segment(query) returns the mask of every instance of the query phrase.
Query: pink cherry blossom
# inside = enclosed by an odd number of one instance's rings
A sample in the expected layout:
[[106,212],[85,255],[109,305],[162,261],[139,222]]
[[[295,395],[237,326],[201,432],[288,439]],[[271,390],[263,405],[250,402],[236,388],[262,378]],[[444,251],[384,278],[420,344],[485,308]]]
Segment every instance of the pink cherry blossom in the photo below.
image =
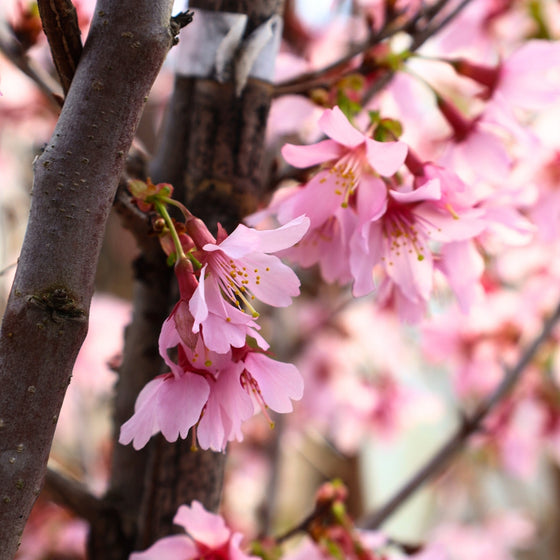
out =
[[379,219],[366,224],[352,239],[350,263],[355,281],[353,291],[356,296],[367,294],[374,289],[372,270],[374,266],[380,264],[387,275],[407,300],[413,304],[421,304],[429,299],[433,284],[434,258],[430,244],[433,240],[441,244],[469,239],[479,234],[486,226],[485,222],[481,219],[483,212],[475,209],[454,207],[449,201],[453,198],[437,179],[430,179],[413,190],[390,190],[390,203],[385,214]]
[[135,449],[142,449],[153,435],[161,431],[162,435],[169,441],[176,441],[177,437],[186,438],[190,429],[197,423],[210,394],[210,386],[204,376],[194,372],[192,367],[187,362],[185,353],[180,345],[179,350],[180,365],[174,364],[170,359],[166,360],[172,371],[157,377],[144,386],[136,401],[134,415],[122,425],[119,439],[120,443],[125,445],[132,442]]
[[299,400],[303,395],[303,380],[297,368],[292,364],[280,362],[272,359],[260,352],[248,352],[243,362],[245,368],[244,379],[248,390],[254,394],[261,405],[280,413],[287,413],[293,410],[292,400]]
[[[135,449],[141,449],[152,436],[159,432],[169,441],[176,441],[177,437],[186,438],[192,427],[195,431],[194,437],[202,449],[224,450],[230,441],[243,439],[242,424],[256,413],[251,396],[254,396],[265,413],[267,408],[283,413],[292,411],[291,400],[299,400],[303,393],[303,381],[295,366],[276,361],[246,346],[233,354],[229,352],[221,354],[207,350],[200,336],[194,349],[184,345],[172,318],[168,318],[162,328],[159,340],[159,351],[171,371],[152,380],[142,389],[136,401],[134,414],[121,428],[120,443],[125,444],[132,442]],[[168,350],[177,346],[178,364],[169,357]]]
[[497,100],[515,106],[531,109],[540,109],[560,99],[560,74],[558,70],[560,63],[560,45],[556,42],[541,40],[531,40],[524,44],[507,58],[498,68],[499,74],[494,91]]
[[400,168],[406,156],[407,146],[401,142],[378,142],[353,127],[338,106],[325,111],[319,121],[319,128],[330,138],[312,145],[302,146],[287,144],[282,150],[283,157],[291,164],[297,167],[309,167],[320,163],[325,164],[325,169],[321,171],[304,187],[283,203],[278,214],[281,223],[301,214],[307,215],[310,219],[312,228],[317,228],[336,212],[339,207],[348,208],[351,195],[356,194],[358,213],[382,214],[386,203],[386,190],[378,175],[391,176]]
[[229,367],[219,372],[217,376],[209,379],[210,391],[209,397],[197,427],[197,439],[201,449],[212,449],[219,452],[226,448],[228,441],[243,441],[243,435],[240,426],[253,415],[254,411],[250,396],[243,387],[241,381],[241,374],[243,370],[243,364],[239,362],[232,362]]
[[349,250],[349,240],[356,227],[356,217],[351,213],[337,210],[335,214],[330,217],[318,227],[313,229],[295,246],[282,252],[282,256],[303,267],[309,267],[315,264],[319,265],[322,279],[330,283],[337,282],[342,285],[349,283],[352,279],[348,260]]
[[[279,228],[259,231],[240,224],[229,237],[222,232],[218,242],[207,232],[202,231],[198,223],[187,224],[189,232],[201,250],[198,255],[203,265],[200,274],[199,283],[189,302],[189,309],[194,317],[193,332],[197,333],[202,329],[205,343],[210,350],[221,352],[227,351],[226,346],[242,347],[247,335],[257,338],[255,331],[256,325],[253,320],[259,316],[253,306],[255,299],[276,307],[286,307],[299,292],[299,281],[294,272],[277,257],[269,254],[291,247],[301,239],[309,227],[309,219],[301,216]],[[266,343],[259,338],[261,348],[266,348]]]
[[181,505],[174,518],[174,523],[183,527],[187,533],[186,535],[175,535],[162,538],[145,551],[133,553],[129,560],[201,560],[212,558],[224,560],[258,560],[257,557],[245,554],[240,547],[242,535],[229,529],[221,516],[207,511],[196,499],[190,506]]

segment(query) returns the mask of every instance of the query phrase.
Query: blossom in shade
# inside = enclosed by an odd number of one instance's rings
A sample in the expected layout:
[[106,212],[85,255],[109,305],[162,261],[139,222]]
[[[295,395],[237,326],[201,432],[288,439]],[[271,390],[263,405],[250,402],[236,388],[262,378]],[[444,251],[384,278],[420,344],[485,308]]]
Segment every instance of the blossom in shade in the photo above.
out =
[[196,499],[190,506],[181,505],[174,518],[174,523],[184,528],[187,534],[168,536],[159,540],[144,552],[135,552],[130,556],[130,560],[200,560],[209,559],[232,560],[259,560],[254,556],[250,556],[243,552],[240,547],[242,537],[241,533],[233,532],[227,527],[222,516],[208,512]]
[[341,284],[349,283],[352,279],[348,261],[349,249],[348,245],[350,238],[356,227],[356,218],[351,212],[338,211],[318,227],[310,231],[299,244],[281,253],[289,260],[303,267],[309,267],[315,264],[319,265],[322,277],[327,283],[337,282]]

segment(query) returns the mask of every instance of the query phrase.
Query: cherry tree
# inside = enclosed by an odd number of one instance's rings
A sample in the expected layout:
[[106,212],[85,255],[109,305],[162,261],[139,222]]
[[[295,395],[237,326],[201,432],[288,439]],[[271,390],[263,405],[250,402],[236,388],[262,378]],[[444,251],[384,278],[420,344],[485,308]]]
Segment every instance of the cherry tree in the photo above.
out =
[[[0,339],[0,558],[183,559],[509,559],[519,547],[553,558],[560,548],[546,522],[560,515],[553,501],[540,511],[528,497],[533,489],[551,494],[560,459],[558,250],[560,208],[558,190],[560,95],[560,8],[549,0],[358,0],[330,3],[324,24],[309,21],[298,2],[275,0],[142,1],[12,0],[1,7],[0,160],[6,170],[2,198],[5,301]],[[424,531],[402,535],[387,524],[408,500],[437,477]],[[390,481],[371,504],[367,457],[374,453],[376,465],[395,440],[413,449],[413,466],[393,458]],[[129,306],[101,294],[122,271],[132,275]],[[81,452],[79,462],[52,447],[55,431]],[[297,480],[295,456],[306,457],[314,474],[303,483]],[[118,257],[103,271],[107,244],[119,248]],[[21,248],[12,224],[28,224]],[[419,450],[427,434],[438,433],[439,443]],[[115,372],[113,377],[93,362],[101,360]]]

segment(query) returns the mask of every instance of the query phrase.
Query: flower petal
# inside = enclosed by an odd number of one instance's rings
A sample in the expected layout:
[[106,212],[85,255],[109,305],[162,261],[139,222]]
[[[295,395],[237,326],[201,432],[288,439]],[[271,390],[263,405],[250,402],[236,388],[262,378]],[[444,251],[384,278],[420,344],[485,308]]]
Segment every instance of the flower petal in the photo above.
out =
[[331,138],[337,142],[349,148],[354,148],[365,142],[366,136],[352,125],[338,106],[336,106],[331,109],[327,109],[320,118],[318,122],[320,129]]
[[163,384],[157,397],[158,403],[156,412],[160,431],[168,442],[175,442],[179,436],[186,438],[191,427],[197,423],[210,391],[208,383],[201,375],[185,372],[179,379],[169,378]]
[[399,247],[395,247],[395,241],[387,238],[384,242],[385,268],[389,277],[396,283],[406,298],[413,302],[426,301],[429,297],[432,289],[433,279],[433,261],[432,254],[424,239],[419,236],[415,237],[413,246],[404,235],[399,240]]
[[119,439],[119,443],[126,445],[132,442],[135,450],[143,448],[152,436],[156,434],[159,430],[156,413],[157,405],[157,395],[169,374],[165,374],[157,377],[146,384],[138,396],[135,405],[135,411],[132,417],[121,426]]
[[258,230],[241,224],[219,245],[207,244],[203,249],[210,252],[221,250],[231,258],[240,258],[252,252],[272,253],[289,248],[299,241],[305,234],[309,228],[309,220],[305,215],[301,215],[278,228],[270,230]]
[[392,198],[397,201],[404,204],[430,200],[441,200],[441,185],[439,179],[431,179],[417,188],[408,192],[398,191],[393,189],[389,190],[389,193]]
[[408,151],[408,146],[403,142],[379,142],[370,138],[366,138],[366,152],[368,161],[375,171],[384,176],[390,176],[397,172],[404,162]]
[[248,354],[244,362],[246,368],[249,373],[257,382],[264,401],[271,409],[281,413],[291,412],[293,408],[291,400],[299,400],[303,395],[303,379],[297,368],[292,364],[275,361],[260,353],[253,352]]
[[388,199],[387,192],[387,188],[382,180],[377,177],[367,174],[363,174],[361,178],[360,185],[357,191],[357,212],[359,216],[359,227],[367,222],[379,219],[386,212]]
[[230,537],[231,532],[226,526],[223,518],[219,515],[208,512],[198,500],[194,500],[190,507],[184,505],[180,506],[173,520],[174,524],[183,526],[193,539],[211,548],[218,548],[227,542]]
[[207,263],[200,271],[199,284],[193,295],[189,301],[189,309],[194,318],[193,331],[195,333],[199,332],[200,324],[208,317],[208,309],[205,298],[205,279],[207,267]]
[[299,295],[300,282],[296,274],[290,267],[286,265],[276,256],[263,254],[253,254],[242,261],[247,265],[247,269],[251,272],[249,276],[248,288],[255,298],[269,305],[276,307],[285,307],[291,304],[292,298]]
[[304,168],[309,167],[332,160],[337,159],[345,152],[344,147],[333,140],[324,140],[315,144],[309,145],[301,145],[285,144],[281,151],[284,158],[288,163],[298,168]]
[[165,537],[159,540],[149,548],[142,552],[135,552],[130,555],[129,560],[176,560],[180,558],[183,560],[194,560],[199,557],[197,548],[191,539],[185,535],[172,535],[174,536]]

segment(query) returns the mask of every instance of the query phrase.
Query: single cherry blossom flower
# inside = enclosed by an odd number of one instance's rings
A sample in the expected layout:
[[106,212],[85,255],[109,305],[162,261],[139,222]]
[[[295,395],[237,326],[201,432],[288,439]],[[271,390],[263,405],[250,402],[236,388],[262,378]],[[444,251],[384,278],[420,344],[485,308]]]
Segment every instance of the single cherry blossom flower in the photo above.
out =
[[322,163],[324,167],[304,188],[297,191],[280,206],[278,216],[281,223],[302,214],[307,215],[310,219],[312,228],[317,228],[336,212],[339,207],[348,208],[351,197],[355,194],[356,205],[359,214],[381,215],[384,211],[387,199],[386,189],[378,175],[391,176],[401,167],[406,156],[407,146],[401,142],[378,142],[353,127],[338,106],[325,111],[319,121],[319,128],[330,138],[312,145],[302,146],[287,144],[282,149],[283,157],[292,165],[303,168]]
[[[176,441],[178,437],[186,438],[191,428],[198,422],[203,409],[207,402],[210,394],[210,387],[208,381],[189,364],[183,346],[178,347],[179,364],[176,364],[167,357],[166,362],[171,367],[171,372],[158,376],[145,385],[136,400],[134,415],[121,426],[119,442],[125,445],[132,442],[135,449],[142,449],[153,435],[159,432],[169,441]],[[163,331],[164,336],[169,335],[168,331]]]
[[[272,425],[267,412],[268,408],[281,414],[293,411],[292,400],[300,400],[303,394],[303,379],[295,365],[273,360],[261,352],[246,347],[232,351],[231,364],[223,371],[219,371],[217,375],[208,379],[210,386],[210,394],[197,428],[198,442],[203,449],[224,450],[228,441],[243,441],[243,435],[241,429],[242,423],[260,409]],[[253,406],[252,396],[257,406]]]
[[213,558],[224,560],[258,560],[258,557],[246,555],[240,548],[242,537],[241,533],[233,532],[227,527],[222,516],[208,512],[196,499],[190,506],[181,505],[174,518],[174,523],[183,527],[187,533],[186,535],[175,535],[162,538],[145,551],[132,553],[129,560],[201,560]]
[[[274,230],[256,230],[240,224],[229,237],[221,230],[217,241],[197,222],[193,221],[187,223],[190,235],[200,249],[197,255],[203,265],[200,273],[199,284],[189,302],[189,308],[194,318],[193,332],[197,333],[202,326],[206,342],[210,340],[208,333],[213,316],[231,325],[240,325],[243,336],[235,338],[232,334],[228,339],[231,346],[239,347],[245,343],[245,332],[256,327],[252,320],[259,316],[253,306],[255,299],[276,307],[288,306],[294,297],[298,295],[300,283],[294,272],[277,257],[270,254],[290,247],[301,239],[309,227],[309,219],[301,216]],[[238,313],[233,313],[238,310],[244,315],[243,320]],[[209,349],[216,349],[215,345],[210,344]]]
[[432,291],[434,263],[431,242],[446,243],[473,238],[487,226],[482,218],[483,212],[476,209],[453,207],[447,203],[439,179],[432,179],[413,190],[390,190],[390,204],[382,218],[371,222],[355,234],[351,242],[351,251],[350,262],[355,281],[353,291],[356,296],[365,295],[374,289],[372,270],[375,265],[380,264],[391,281],[397,285],[403,296],[413,304],[420,304],[428,300]]
[[505,136],[510,135],[509,131],[499,122],[489,114],[484,113],[473,119],[469,119],[462,115],[453,104],[438,96],[438,107],[452,129],[453,133],[440,160],[443,166],[453,169],[465,180],[472,183],[478,180],[488,181],[493,184],[500,184],[511,171],[513,164],[513,159],[506,148]]
[[212,449],[216,451],[224,451],[228,442],[233,440],[242,441],[243,437],[241,429],[242,423],[252,417],[254,413],[252,402],[249,395],[242,385],[241,376],[243,369],[243,364],[239,362],[233,362],[216,376],[208,379],[210,387],[210,393],[202,415],[196,429],[198,443],[202,449]]

